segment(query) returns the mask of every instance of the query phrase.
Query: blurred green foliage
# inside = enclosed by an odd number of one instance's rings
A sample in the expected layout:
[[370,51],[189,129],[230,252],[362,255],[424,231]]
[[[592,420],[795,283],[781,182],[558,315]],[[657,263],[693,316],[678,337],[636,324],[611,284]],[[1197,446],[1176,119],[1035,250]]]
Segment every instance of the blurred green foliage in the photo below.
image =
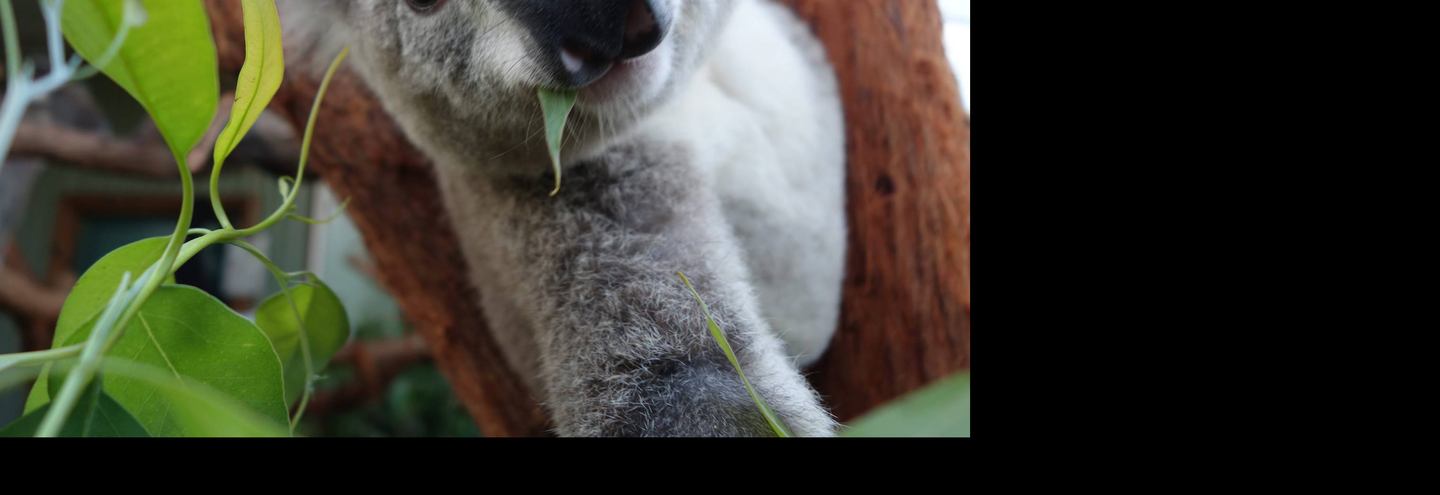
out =
[[[358,408],[322,417],[308,417],[303,420],[298,433],[310,437],[391,437],[412,438],[435,437],[477,437],[482,435],[472,418],[455,396],[448,382],[433,363],[426,362],[416,365],[400,374],[389,384],[381,396]],[[316,384],[318,393],[337,390],[357,380],[353,366],[334,364]],[[376,341],[403,337],[409,330],[388,325],[362,324],[356,328],[356,341]]]

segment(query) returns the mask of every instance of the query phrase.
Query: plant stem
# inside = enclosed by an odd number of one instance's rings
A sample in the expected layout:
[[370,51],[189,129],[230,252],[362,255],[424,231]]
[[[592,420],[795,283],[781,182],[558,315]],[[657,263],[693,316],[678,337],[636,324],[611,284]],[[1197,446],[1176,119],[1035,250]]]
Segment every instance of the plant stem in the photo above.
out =
[[708,306],[688,277],[682,272],[677,272],[682,282],[699,304],[705,318],[712,337],[717,343],[739,376],[745,389],[777,437],[788,438],[794,436],[749,381],[737,357],[724,332],[715,321]]
[[350,51],[347,46],[333,61],[320,85],[310,113],[302,142],[300,154],[300,161],[297,169],[295,183],[290,188],[282,206],[269,217],[256,226],[238,231],[240,238],[245,238],[263,231],[283,220],[291,213],[300,192],[300,187],[303,182],[313,140],[314,130],[318,121],[319,111],[333,79]]
[[[161,260],[151,267],[126,297],[124,313],[112,322],[101,321],[109,325],[97,325],[88,342],[77,369],[66,378],[60,392],[43,421],[37,437],[53,437],[57,436],[84,389],[90,384],[98,370],[103,356],[123,334],[129,322],[163,283],[167,277],[162,275],[172,273],[189,232],[194,213],[194,184],[184,157],[177,153],[174,157],[182,179],[182,206],[179,220],[166,251]],[[111,304],[120,303],[120,298],[126,291],[129,278],[118,290]]]
[[[56,90],[78,77],[83,61],[78,55],[67,61],[64,57],[60,17],[64,2],[60,0],[47,0],[40,3],[48,38],[48,51],[50,59],[50,72],[38,80],[33,79],[33,67],[21,63],[21,54],[11,0],[0,0],[0,26],[3,30],[6,58],[6,78],[8,82],[3,104],[0,104],[0,171],[3,171],[4,164],[23,116],[30,103]],[[118,52],[136,21],[132,17],[132,9],[127,8],[121,29],[102,58],[103,65]]]
[[237,240],[230,243],[248,252],[266,267],[275,279],[287,301],[296,320],[297,326],[300,332],[300,346],[305,367],[305,383],[301,400],[295,414],[290,423],[290,431],[293,435],[304,413],[313,394],[313,387],[315,372],[311,348],[309,340],[308,329],[289,288],[289,276],[277,265],[256,247],[246,242]]
[[3,33],[6,62],[6,77],[12,80],[20,75],[20,66],[21,52],[18,37],[18,32],[11,0],[0,0],[0,29],[3,29]]
[[[73,409],[79,396],[78,391],[86,387],[98,369],[102,355],[103,342],[108,334],[115,328],[115,323],[124,308],[133,303],[135,291],[131,287],[131,276],[127,272],[106,306],[89,338],[84,345],[80,364],[66,378],[61,392],[52,403],[52,407],[43,419],[37,437],[55,437]],[[152,277],[156,271],[153,266],[141,280],[145,280]],[[86,375],[90,377],[81,379]]]
[[0,356],[0,370],[4,370],[12,367],[37,365],[74,357],[80,355],[84,347],[83,343],[72,346],[32,352],[12,354]]
[[63,37],[60,25],[60,14],[63,10],[64,0],[48,0],[41,3],[42,12],[47,29],[47,44],[50,58],[52,62],[51,70],[52,74],[63,70],[68,64],[64,63]]
[[2,171],[12,143],[25,111],[29,104],[29,73],[25,72],[7,73],[8,83],[3,101],[0,105],[0,171]]

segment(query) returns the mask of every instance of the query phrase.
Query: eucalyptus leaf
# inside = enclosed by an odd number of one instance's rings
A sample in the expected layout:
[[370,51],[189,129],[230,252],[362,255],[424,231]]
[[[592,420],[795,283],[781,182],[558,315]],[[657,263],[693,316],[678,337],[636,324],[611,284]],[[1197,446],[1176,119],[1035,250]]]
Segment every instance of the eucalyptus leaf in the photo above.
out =
[[[217,299],[196,288],[181,286],[164,286],[147,301],[108,354],[165,371],[175,384],[198,383],[212,388],[268,421],[279,425],[288,423],[288,408],[284,398],[282,365],[268,338],[256,325],[233,311]],[[153,384],[123,376],[108,375],[104,380],[104,390],[130,411],[155,436],[188,436],[194,434],[174,418],[174,408],[183,406],[158,393]],[[87,325],[70,337],[71,344],[82,342],[89,336],[91,327]],[[50,393],[55,395],[63,381],[64,375],[53,373],[49,381]]]
[[[161,259],[169,242],[169,238],[150,238],[121,247],[103,257],[85,272],[78,280],[67,297],[57,322],[52,348],[64,347],[56,344],[70,341],[76,331],[97,318],[104,309],[127,272],[134,279]],[[38,379],[27,400],[25,412],[30,413],[50,402],[49,371],[48,365]]]
[[971,375],[966,372],[927,387],[880,409],[855,422],[842,436],[850,437],[971,437]]
[[579,94],[574,91],[558,91],[541,88],[538,92],[545,123],[547,144],[555,175],[555,187],[550,196],[558,195],[561,189],[562,179],[562,167],[561,154],[564,132],[570,115],[576,103]]
[[[105,308],[126,273],[130,274],[133,281],[162,258],[170,240],[168,237],[157,237],[135,242],[110,252],[89,268],[78,280],[65,301],[58,319],[54,339],[55,343],[69,341],[74,332],[101,313]],[[52,348],[64,347],[52,344]]]
[[48,379],[51,369],[51,365],[47,364],[42,368],[38,377],[35,381],[27,398],[23,412],[29,414],[42,408],[50,402],[49,386]]
[[284,78],[284,60],[280,22],[275,0],[242,0],[246,47],[246,58],[239,75],[235,92],[235,99],[228,122],[219,135],[214,147],[213,168],[210,179],[212,207],[221,225],[228,228],[233,226],[223,206],[219,183],[226,160],[256,123],[278,90]]
[[154,400],[168,405],[168,423],[175,425],[175,430],[153,433],[156,437],[223,438],[270,438],[291,436],[285,422],[260,414],[246,405],[210,386],[187,378],[176,379],[167,371],[122,359],[110,358],[104,361],[101,368],[106,376],[106,387],[116,380],[121,379],[146,387]]
[[[60,437],[113,437],[136,438],[150,436],[143,426],[122,406],[93,383],[81,397],[61,430]],[[28,414],[0,430],[0,437],[32,437],[36,435],[44,418],[51,406],[47,404]]]
[[258,120],[283,82],[285,69],[279,14],[274,0],[242,0],[246,47],[246,57],[239,76],[235,93],[235,102],[227,125],[219,136],[214,152],[214,160],[218,168],[233,151]]
[[706,319],[709,331],[739,376],[745,388],[760,412],[778,438],[788,438],[794,436],[787,426],[779,419],[778,415],[759,394],[748,379],[725,333],[714,319],[707,305],[685,273],[678,273],[680,278],[699,305]]
[[302,396],[306,382],[306,368],[300,343],[302,334],[307,336],[312,359],[312,370],[318,373],[349,340],[351,332],[347,314],[340,300],[328,286],[317,280],[289,288],[287,298],[285,292],[272,296],[262,303],[256,313],[256,322],[269,338],[284,366],[286,404],[293,404]]
[[105,63],[99,69],[132,95],[150,114],[175,157],[184,157],[200,140],[208,129],[216,111],[219,95],[218,67],[215,47],[204,3],[199,1],[143,0],[146,23],[130,31],[123,45],[113,58],[102,60],[121,30],[127,3],[117,0],[66,0],[61,21],[64,35],[76,52],[88,61]]

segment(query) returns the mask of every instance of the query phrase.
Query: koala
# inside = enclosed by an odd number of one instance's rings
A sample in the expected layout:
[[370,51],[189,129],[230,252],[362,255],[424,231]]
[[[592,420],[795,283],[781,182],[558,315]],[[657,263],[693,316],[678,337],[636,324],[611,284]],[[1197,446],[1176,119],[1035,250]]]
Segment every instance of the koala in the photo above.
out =
[[[836,79],[817,40],[788,9],[766,0],[282,0],[282,16],[292,48],[312,60],[328,60],[343,46],[352,47],[352,67],[375,93],[412,142],[432,159],[446,209],[455,225],[481,305],[505,357],[548,411],[560,436],[761,436],[773,434],[710,332],[700,307],[676,274],[687,273],[727,335],[749,380],[787,426],[799,436],[832,436],[838,426],[800,370],[822,357],[837,326],[846,252],[844,129]],[[579,92],[563,144],[563,186],[557,197],[537,91],[541,88]]]

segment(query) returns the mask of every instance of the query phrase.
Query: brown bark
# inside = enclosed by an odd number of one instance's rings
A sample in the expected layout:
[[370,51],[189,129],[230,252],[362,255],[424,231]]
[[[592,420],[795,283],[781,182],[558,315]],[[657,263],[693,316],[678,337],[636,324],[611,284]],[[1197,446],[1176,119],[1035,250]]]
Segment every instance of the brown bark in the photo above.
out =
[[0,286],[0,308],[13,315],[21,327],[22,349],[27,352],[41,350],[50,346],[51,330],[59,316],[65,300],[74,284],[74,275],[58,275],[48,284],[43,282],[30,271],[20,252],[18,245],[11,243],[4,251],[0,251]]
[[[969,222],[969,128],[941,43],[941,18],[933,0],[785,0],[813,25],[828,47],[843,86],[850,137],[851,251],[842,328],[827,359],[812,378],[843,421],[932,381],[970,366]],[[464,262],[425,158],[408,143],[375,100],[351,74],[344,74],[330,87],[310,161],[339,196],[352,199],[349,212],[364,237],[384,282],[428,342],[438,364],[484,433],[491,436],[542,435],[546,424],[542,411],[505,364],[487,330],[462,267]],[[238,2],[208,0],[224,69],[235,72],[243,59],[243,39]],[[272,107],[297,124],[303,123],[318,85],[316,80],[293,70]]]
[[0,266],[0,287],[0,307],[27,319],[34,319],[44,321],[52,321],[57,320],[68,292],[67,288],[53,288],[40,283],[25,273],[7,266]]
[[[59,165],[84,168],[96,171],[159,179],[179,178],[179,174],[170,150],[153,122],[147,121],[139,130],[128,136],[118,136],[107,133],[77,128],[54,122],[38,119],[23,121],[17,130],[12,151],[16,157],[38,157],[48,159]],[[293,174],[299,145],[289,123],[274,124],[272,119],[261,118],[246,140],[232,155],[230,162],[247,162],[279,174]],[[216,140],[227,123],[234,100],[233,93],[222,94],[217,115],[201,141],[186,157],[188,167],[194,174],[208,169],[213,163],[212,151]]]
[[812,379],[841,421],[849,420],[917,388],[970,367],[970,128],[953,72],[943,50],[943,23],[936,2],[927,0],[786,0],[812,27],[826,45],[842,86],[848,131],[851,243],[841,327],[829,352]]
[[128,139],[51,124],[26,123],[20,126],[16,135],[14,151],[18,156],[37,156],[55,160],[60,163],[73,164],[100,171],[156,178],[179,177],[174,158],[161,140]]

